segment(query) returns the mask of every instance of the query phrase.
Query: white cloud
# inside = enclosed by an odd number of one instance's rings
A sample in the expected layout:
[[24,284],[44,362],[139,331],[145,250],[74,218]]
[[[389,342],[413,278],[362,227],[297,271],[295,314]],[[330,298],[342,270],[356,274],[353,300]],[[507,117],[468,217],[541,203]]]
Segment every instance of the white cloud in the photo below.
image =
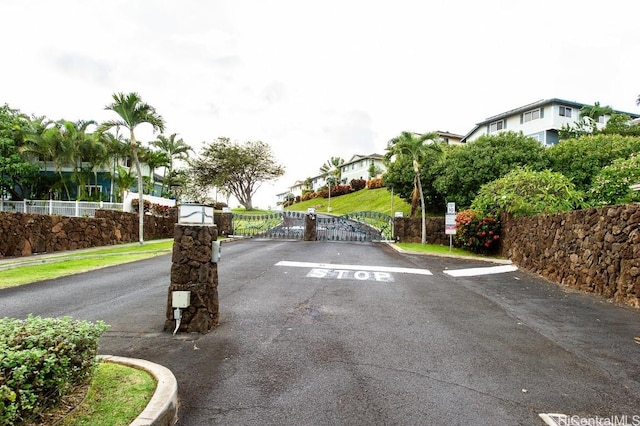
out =
[[0,69],[0,100],[21,111],[55,118],[104,120],[112,116],[103,109],[115,92],[136,91],[167,120],[167,134],[177,133],[195,148],[222,135],[238,141],[259,139],[269,143],[289,173],[277,183],[264,185],[257,198],[257,206],[274,205],[274,196],[294,181],[314,174],[328,157],[383,152],[388,140],[403,131],[445,130],[463,134],[484,118],[542,98],[557,97],[583,102],[600,102],[620,110],[637,111],[635,100],[640,88],[635,83],[639,64],[635,18],[640,8],[634,0],[563,2],[546,0],[530,3],[499,0],[435,2],[410,1],[376,2],[362,0],[310,2],[291,0],[185,0],[121,0],[102,3],[77,0],[4,0],[0,5],[2,17],[3,65]]

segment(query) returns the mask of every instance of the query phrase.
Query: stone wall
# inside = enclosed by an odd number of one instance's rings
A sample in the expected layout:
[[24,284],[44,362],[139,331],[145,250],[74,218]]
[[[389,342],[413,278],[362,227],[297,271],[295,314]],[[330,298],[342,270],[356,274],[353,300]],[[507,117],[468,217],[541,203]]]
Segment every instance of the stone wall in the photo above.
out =
[[[23,256],[39,253],[45,253],[117,244],[138,241],[138,215],[134,213],[128,213],[106,210],[98,210],[95,218],[56,216],[4,212],[0,212],[0,258]],[[145,225],[144,236],[145,240],[173,237],[173,228],[178,215],[173,212],[170,218],[163,218],[151,216],[145,216]]]
[[217,226],[219,235],[224,236],[233,235],[232,217],[232,213],[228,213],[214,212],[214,222]]
[[640,204],[627,205],[574,211],[562,214],[502,220],[501,253],[521,268],[538,274],[554,282],[584,291],[593,293],[636,307],[640,307]]
[[[421,230],[422,222],[420,217],[408,218],[403,217],[401,218],[396,217],[394,220],[394,238],[397,242],[410,243],[421,243]],[[449,245],[449,236],[445,232],[445,221],[444,217],[428,217],[426,220],[426,244],[436,244]]]

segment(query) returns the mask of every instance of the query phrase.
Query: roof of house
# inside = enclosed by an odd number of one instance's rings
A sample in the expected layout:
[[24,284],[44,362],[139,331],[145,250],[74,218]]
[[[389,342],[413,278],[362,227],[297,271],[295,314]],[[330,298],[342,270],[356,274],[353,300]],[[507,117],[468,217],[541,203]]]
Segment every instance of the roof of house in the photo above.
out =
[[368,155],[366,155],[356,154],[352,156],[350,160],[344,163],[343,166],[364,159],[378,159],[382,160],[383,156],[379,154],[375,153],[372,154]]
[[[481,122],[477,123],[470,132],[469,132],[461,139],[464,141],[479,128],[484,125],[537,108],[547,105],[559,104],[565,106],[573,107],[580,110],[582,107],[590,105],[573,101],[566,100],[558,98],[551,98],[549,99],[544,99],[504,112],[487,118]],[[615,113],[624,114],[628,115],[631,119],[639,118],[640,114],[631,113],[622,111],[614,110]]]

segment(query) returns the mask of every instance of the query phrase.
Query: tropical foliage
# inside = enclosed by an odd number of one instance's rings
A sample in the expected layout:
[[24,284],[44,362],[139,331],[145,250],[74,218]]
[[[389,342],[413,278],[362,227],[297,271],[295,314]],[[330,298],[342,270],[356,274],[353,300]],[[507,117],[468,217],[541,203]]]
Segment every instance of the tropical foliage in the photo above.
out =
[[527,165],[533,170],[542,170],[548,167],[548,161],[544,147],[537,141],[518,133],[508,131],[493,135],[485,135],[465,145],[449,150],[440,165],[439,173],[435,180],[434,186],[441,194],[445,194],[448,202],[455,202],[458,209],[465,209],[469,207],[482,185],[502,177],[516,168]]
[[548,170],[534,171],[527,167],[515,169],[503,177],[483,185],[471,205],[471,209],[477,211],[484,216],[498,217],[501,212],[505,212],[515,217],[543,214],[552,214],[572,210],[582,205],[583,196],[565,176],[559,173]]
[[592,206],[614,205],[632,202],[640,202],[640,191],[630,189],[632,185],[640,184],[640,158],[636,153],[626,159],[621,158],[613,161],[611,165],[605,167],[596,175],[592,186],[587,194],[588,198],[588,203]]
[[0,106],[0,191],[8,194],[15,199],[21,199],[21,194],[25,193],[31,187],[37,182],[39,167],[33,163],[21,153],[24,143],[24,135],[28,128],[29,122],[28,118],[17,110],[9,108],[8,105]]
[[[421,179],[421,167],[426,161],[430,157],[429,153],[440,154],[442,151],[440,147],[440,139],[437,133],[434,132],[420,135],[404,131],[389,142],[386,149],[385,160],[389,166],[397,161],[405,164],[410,162],[413,173],[413,189],[411,195],[411,207],[410,218],[415,216],[419,200],[421,212],[421,240],[422,244],[426,244],[426,206],[424,194],[424,190]],[[390,185],[388,179],[386,184]]]
[[611,164],[615,159],[628,158],[631,154],[640,152],[640,137],[614,135],[596,134],[573,139],[567,139],[549,148],[547,154],[550,161],[551,170],[561,173],[570,179],[579,191],[588,192],[596,176],[603,168]]

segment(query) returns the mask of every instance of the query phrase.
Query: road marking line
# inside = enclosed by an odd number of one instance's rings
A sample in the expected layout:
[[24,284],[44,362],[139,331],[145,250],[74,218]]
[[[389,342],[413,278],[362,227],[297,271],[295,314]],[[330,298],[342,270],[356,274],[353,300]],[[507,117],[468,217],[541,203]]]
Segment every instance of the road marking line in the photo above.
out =
[[430,271],[425,269],[392,267],[359,265],[337,264],[318,263],[306,262],[285,261],[281,261],[275,264],[278,266],[287,266],[291,267],[314,268],[332,269],[343,270],[390,272],[423,275],[433,275]]
[[509,272],[513,272],[518,270],[517,266],[513,265],[504,265],[500,266],[486,267],[477,268],[473,268],[453,270],[446,270],[442,272],[449,275],[453,277],[464,277],[484,275],[503,273]]

